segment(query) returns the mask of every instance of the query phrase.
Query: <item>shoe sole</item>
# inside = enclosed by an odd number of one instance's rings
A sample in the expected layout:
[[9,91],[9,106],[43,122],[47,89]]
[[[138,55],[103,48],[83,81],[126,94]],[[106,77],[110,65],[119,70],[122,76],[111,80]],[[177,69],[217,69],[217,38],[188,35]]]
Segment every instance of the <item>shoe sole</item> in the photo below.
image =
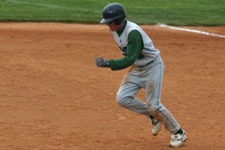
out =
[[185,139],[181,141],[183,141],[181,144],[173,146],[173,145],[170,144],[167,146],[175,148],[176,147],[180,147],[184,144],[183,143],[187,141],[187,138],[185,134]]

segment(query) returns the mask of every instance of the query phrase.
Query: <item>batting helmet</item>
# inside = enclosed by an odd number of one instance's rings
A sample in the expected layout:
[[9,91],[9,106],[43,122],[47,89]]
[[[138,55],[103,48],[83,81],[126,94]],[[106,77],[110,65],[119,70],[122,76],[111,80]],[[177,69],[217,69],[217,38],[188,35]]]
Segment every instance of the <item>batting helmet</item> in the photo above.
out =
[[124,9],[122,5],[118,3],[111,3],[104,7],[103,12],[103,19],[99,22],[102,24],[107,24],[111,22],[113,22],[117,25],[121,24],[125,18],[126,16],[125,10]]

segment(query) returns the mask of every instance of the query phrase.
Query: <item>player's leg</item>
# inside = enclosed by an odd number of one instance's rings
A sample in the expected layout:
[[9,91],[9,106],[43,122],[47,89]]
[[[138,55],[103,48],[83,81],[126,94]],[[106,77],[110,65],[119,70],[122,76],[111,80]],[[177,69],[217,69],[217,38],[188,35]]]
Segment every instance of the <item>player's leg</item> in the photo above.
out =
[[117,101],[121,106],[126,108],[132,111],[137,113],[147,115],[145,116],[150,116],[148,109],[146,104],[137,98],[135,97],[137,93],[140,89],[141,88],[139,85],[138,81],[139,79],[135,77],[136,76],[130,74],[126,74],[123,80],[117,93]]
[[135,97],[137,93],[140,89],[141,88],[139,85],[139,80],[136,76],[129,74],[127,74],[124,78],[119,89],[117,93],[117,102],[122,106],[132,111],[137,113],[146,115],[150,120],[152,124],[152,135],[156,136],[158,133],[161,127],[161,123],[158,121],[151,115],[150,114],[148,110],[147,105],[137,98]]
[[182,143],[186,140],[186,136],[184,130],[181,129],[180,126],[176,120],[170,112],[162,105],[160,101],[161,91],[162,82],[164,69],[164,65],[161,59],[157,61],[161,61],[161,63],[159,63],[152,67],[151,68],[149,71],[149,77],[146,78],[145,86],[146,96],[146,103],[148,107],[149,111],[155,118],[163,123],[166,129],[170,131],[172,134],[172,138],[170,144],[170,146],[174,147],[178,147],[182,145]]

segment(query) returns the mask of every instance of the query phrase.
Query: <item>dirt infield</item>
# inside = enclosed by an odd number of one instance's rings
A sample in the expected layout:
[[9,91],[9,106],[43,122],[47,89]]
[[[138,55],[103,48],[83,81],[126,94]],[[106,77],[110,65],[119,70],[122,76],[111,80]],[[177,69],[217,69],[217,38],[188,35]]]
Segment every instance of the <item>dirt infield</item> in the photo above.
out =
[[[119,106],[116,102],[116,94],[123,76],[128,70],[114,71],[107,69],[96,68],[95,57],[101,56],[107,59],[112,58],[116,59],[122,57],[111,35],[107,26],[95,25],[40,23],[0,23],[0,131],[0,150],[7,150],[161,150],[172,149],[167,146],[171,136],[163,127],[159,134],[156,138],[151,135],[151,124],[146,117],[129,111]],[[225,150],[225,144],[225,38],[216,37],[168,29],[157,26],[142,26],[152,39],[156,48],[160,49],[165,65],[165,73],[162,94],[162,102],[173,114],[187,133],[188,139],[184,146],[177,149],[188,150]],[[218,34],[225,35],[225,27],[195,28],[191,28]],[[140,91],[138,97],[144,101],[145,97],[144,92]]]

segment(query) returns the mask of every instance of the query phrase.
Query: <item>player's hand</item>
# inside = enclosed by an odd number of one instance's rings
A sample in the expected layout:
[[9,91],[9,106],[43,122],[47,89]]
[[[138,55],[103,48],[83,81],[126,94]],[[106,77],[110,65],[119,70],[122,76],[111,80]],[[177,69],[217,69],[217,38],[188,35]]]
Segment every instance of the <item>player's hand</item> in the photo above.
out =
[[104,58],[98,57],[96,59],[96,65],[99,67],[109,67],[110,65],[109,66],[109,61],[102,59]]

